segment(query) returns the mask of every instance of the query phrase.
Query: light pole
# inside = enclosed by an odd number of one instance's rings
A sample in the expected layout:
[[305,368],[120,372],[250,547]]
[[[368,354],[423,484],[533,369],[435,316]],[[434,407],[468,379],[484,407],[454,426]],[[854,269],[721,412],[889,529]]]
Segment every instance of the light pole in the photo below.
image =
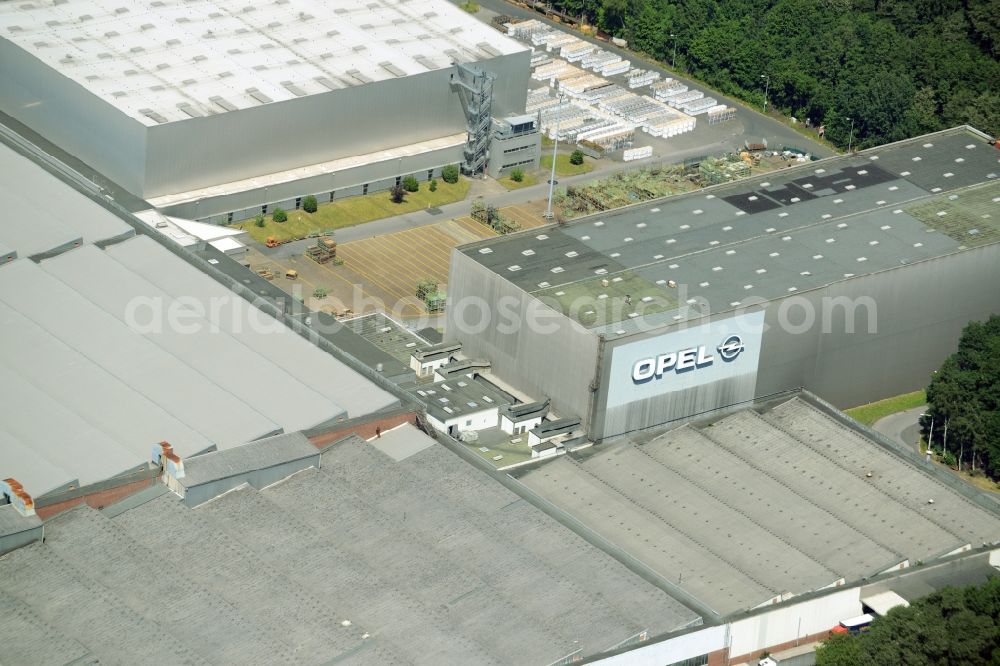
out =
[[929,433],[928,440],[928,445],[927,450],[929,454],[932,454],[932,450],[934,427],[934,417],[932,416]]
[[851,152],[853,136],[853,132],[854,122],[852,118],[848,118],[848,119],[851,123],[850,133],[849,138],[849,142],[848,153],[850,154]]
[[676,67],[676,37],[674,33],[670,33],[670,36],[673,41],[673,54],[671,64],[671,66],[674,70]]
[[765,74],[760,76],[760,78],[765,80],[765,97],[764,102],[763,111],[766,115],[767,104],[768,100],[769,84],[769,75]]
[[[552,203],[555,178],[557,152],[559,137],[559,129],[561,121],[561,109],[560,114],[557,119],[555,134],[555,139],[553,147],[551,172],[549,184],[550,184],[547,209],[545,216],[546,219],[550,219],[553,217],[552,212]],[[561,108],[564,98],[563,94],[559,96],[560,106]]]

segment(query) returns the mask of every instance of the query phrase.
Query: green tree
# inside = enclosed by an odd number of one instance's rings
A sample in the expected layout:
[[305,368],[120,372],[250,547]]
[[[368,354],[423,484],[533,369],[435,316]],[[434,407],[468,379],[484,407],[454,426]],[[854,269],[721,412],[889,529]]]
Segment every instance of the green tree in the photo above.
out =
[[302,208],[305,212],[310,213],[315,213],[318,209],[318,203],[316,197],[313,195],[306,195],[302,200]]
[[[927,389],[928,413],[921,421],[925,437],[929,438],[933,449],[941,452],[947,444],[947,451],[955,456],[959,465],[974,469],[983,468],[994,477],[1000,476],[1000,315],[994,315],[984,322],[972,322],[964,330],[955,353],[947,359],[933,376]],[[947,424],[947,443],[945,443],[945,424]],[[934,433],[930,434],[930,426],[933,421]]]
[[256,227],[263,228],[266,223],[265,217],[263,213],[258,213],[254,219],[254,223]]
[[402,179],[402,185],[404,189],[408,192],[417,192],[419,189],[419,183],[416,178],[412,175],[408,175]]
[[458,182],[459,174],[459,169],[457,165],[447,165],[442,170],[441,177],[445,182],[453,184]]
[[317,287],[314,289],[313,296],[314,298],[321,299],[325,298],[328,294],[328,290],[323,287]]
[[965,666],[996,664],[1000,658],[1000,577],[992,576],[983,585],[960,588],[946,588],[914,602],[910,606],[893,608],[885,617],[876,619],[868,631],[860,634],[836,636],[824,641],[816,653],[816,666],[875,666],[903,664],[918,666],[935,666],[941,664],[961,664]]
[[519,183],[523,181],[524,177],[524,173],[522,169],[518,168],[515,168],[510,171],[510,179],[514,182]]
[[1000,8],[994,0],[549,0],[550,7],[592,20],[604,31],[629,40],[631,47],[667,63],[672,60],[676,41],[678,69],[689,71],[712,86],[760,107],[764,100],[764,75],[769,79],[769,108],[827,125],[827,137],[844,148],[848,142],[851,118],[855,119],[854,143],[866,147],[967,122],[993,136],[1000,135],[1000,91]]
[[429,182],[429,191],[434,193],[437,189],[437,180],[432,178]]
[[817,663],[826,666],[859,666],[861,657],[861,646],[857,637],[846,634],[840,634],[832,636],[822,643],[821,647],[817,650]]
[[569,158],[569,162],[574,165],[582,165],[584,161],[584,156],[581,150],[574,150],[571,154]]
[[279,207],[276,207],[272,213],[272,220],[277,223],[282,223],[287,221],[288,217],[286,211]]

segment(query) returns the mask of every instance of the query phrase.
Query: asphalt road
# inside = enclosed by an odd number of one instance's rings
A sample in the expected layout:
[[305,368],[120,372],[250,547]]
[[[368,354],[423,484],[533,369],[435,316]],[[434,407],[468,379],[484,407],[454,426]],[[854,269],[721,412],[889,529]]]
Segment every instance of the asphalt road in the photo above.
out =
[[873,429],[903,446],[916,448],[919,454],[919,439],[920,433],[919,418],[927,409],[927,405],[918,407],[884,417],[873,424]]

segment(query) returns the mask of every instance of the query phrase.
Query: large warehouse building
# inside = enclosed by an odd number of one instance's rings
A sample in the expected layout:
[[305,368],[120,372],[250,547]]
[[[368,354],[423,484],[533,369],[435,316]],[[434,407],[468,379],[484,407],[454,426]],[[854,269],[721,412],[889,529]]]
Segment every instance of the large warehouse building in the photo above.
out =
[[55,175],[57,166],[34,159],[29,146],[0,143],[0,199],[4,200],[6,219],[0,227],[0,318],[4,344],[0,346],[0,399],[5,407],[0,418],[0,500],[10,497],[12,488],[27,493],[37,507],[52,497],[146,469],[161,441],[169,443],[178,457],[234,448],[261,437],[344,421],[400,404],[397,398],[192,265],[192,260],[165,247],[162,241],[135,232],[142,224]]
[[[298,196],[318,194],[321,201],[390,186],[398,176],[413,174],[423,180],[446,164],[464,163],[468,139],[466,105],[481,98],[468,95],[470,89],[490,93],[488,110],[496,117],[524,112],[529,73],[529,51],[444,0],[276,0],[262,4],[231,0],[144,0],[130,3],[44,0],[0,5],[0,108],[131,192],[181,217],[249,218],[268,203],[294,206]],[[494,76],[475,80],[461,76],[453,63],[467,64]]]
[[489,358],[498,376],[532,394],[551,398],[554,410],[583,418],[595,440],[715,412],[796,387],[806,387],[842,408],[921,387],[955,346],[963,325],[1000,311],[1000,154],[979,131],[961,128],[608,213],[464,246],[453,252],[446,339],[460,341],[469,356]]

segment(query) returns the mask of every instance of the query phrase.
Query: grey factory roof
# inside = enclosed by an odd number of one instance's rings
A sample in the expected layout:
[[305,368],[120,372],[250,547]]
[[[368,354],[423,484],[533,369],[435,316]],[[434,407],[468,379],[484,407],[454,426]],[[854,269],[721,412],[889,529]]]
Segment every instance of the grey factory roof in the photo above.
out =
[[[157,442],[169,441],[181,457],[240,445],[263,436],[310,427],[338,418],[360,416],[399,401],[146,236],[132,236],[132,226],[28,160],[0,145],[0,154],[10,167],[0,185],[0,195],[39,203],[48,217],[24,215],[6,218],[0,229],[0,238],[19,237],[34,254],[52,255],[37,263],[23,256],[0,266],[0,322],[6,343],[0,346],[0,398],[6,406],[0,422],[0,478],[15,477],[34,498],[72,486],[97,482],[146,465]],[[37,219],[48,219],[77,238],[79,246],[68,250],[38,230]],[[101,249],[91,242],[109,239],[121,239]]]
[[411,355],[427,348],[428,344],[412,331],[390,317],[382,313],[372,313],[351,319],[341,320],[342,324],[367,340],[408,367]]
[[75,247],[79,245],[134,235],[134,229],[97,203],[71,187],[52,185],[54,178],[48,171],[0,142],[0,171],[3,175],[2,189],[4,206],[4,223],[0,225],[0,247],[17,252],[18,257],[27,257]]
[[462,342],[452,341],[450,342],[441,342],[422,349],[415,350],[412,354],[416,359],[422,362],[428,362],[445,358],[449,358],[457,352],[461,350]]
[[527,420],[544,416],[548,412],[550,401],[546,399],[542,401],[527,403],[521,403],[514,405],[508,405],[501,409],[501,414],[516,423]]
[[786,593],[800,594],[844,581],[852,582],[887,570],[905,560],[926,562],[964,546],[1000,542],[1000,518],[959,493],[797,397],[761,415],[751,410],[741,411],[706,427],[683,426],[643,444],[627,443],[593,450],[593,455],[576,460],[566,456],[523,475],[521,481],[672,581],[720,615],[752,608]]
[[419,385],[409,391],[417,401],[426,405],[427,413],[442,422],[491,409],[495,409],[510,403],[513,399],[491,384],[482,379],[459,376],[444,381]]
[[21,515],[17,509],[11,504],[0,506],[0,536],[18,533],[41,525],[42,521],[36,515],[28,516]]
[[445,379],[452,379],[466,377],[471,374],[477,374],[485,370],[489,370],[491,363],[488,359],[480,358],[467,358],[453,361],[441,366],[435,370],[435,374]]
[[177,663],[335,663],[347,665],[388,664],[549,664],[580,648],[585,655],[604,650],[643,630],[658,634],[698,621],[695,614],[544,513],[407,425],[402,434],[427,444],[399,461],[354,437],[324,452],[321,469],[308,469],[261,491],[245,486],[191,510],[169,493],[123,512],[103,512],[84,506],[55,517],[46,526],[46,539],[0,557],[1,637],[5,659],[15,663]]
[[217,270],[241,285],[263,301],[268,303],[288,315],[304,321],[306,317],[311,317],[314,323],[312,327],[316,334],[369,368],[375,369],[381,366],[383,376],[394,381],[406,381],[414,377],[407,363],[402,362],[347,326],[335,317],[322,311],[314,312],[276,285],[255,273],[248,272],[243,264],[209,244],[204,243],[187,248],[191,254],[205,261]]
[[543,421],[529,432],[541,438],[551,437],[561,434],[569,433],[579,428],[581,422],[580,418],[573,417],[569,418],[564,418],[548,421]]
[[269,467],[294,460],[318,455],[318,450],[300,430],[264,438],[235,448],[207,453],[184,460],[184,476],[179,479],[181,485],[189,487]]
[[472,62],[521,51],[525,48],[443,0],[280,0],[261,4],[242,0],[141,0],[134,2],[84,0],[72,2],[0,2],[0,35],[131,117],[149,126],[247,108],[449,67],[453,61]]
[[[640,204],[616,212],[594,215],[563,227],[543,228],[468,245],[460,251],[595,331],[614,337],[635,331],[639,324],[662,325],[734,308],[751,299],[760,302],[1000,240],[1000,152],[988,144],[984,136],[965,127],[766,174],[701,191]],[[573,302],[580,297],[586,302],[574,311]]]

